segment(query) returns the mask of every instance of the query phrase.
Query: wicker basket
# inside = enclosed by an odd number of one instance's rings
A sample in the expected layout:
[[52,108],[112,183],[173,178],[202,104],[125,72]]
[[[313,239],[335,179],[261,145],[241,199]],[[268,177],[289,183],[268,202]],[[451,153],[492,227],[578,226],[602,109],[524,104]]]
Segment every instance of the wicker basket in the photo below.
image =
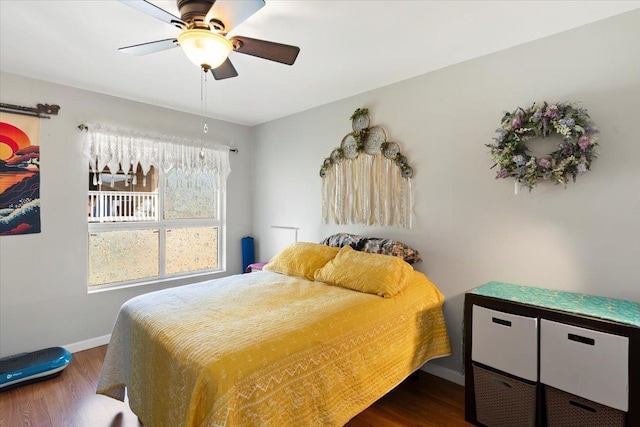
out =
[[545,390],[547,414],[547,423],[549,427],[622,427],[626,425],[626,413],[565,392],[545,385]]
[[536,420],[536,386],[482,368],[474,364],[473,369],[476,404],[476,418],[478,422],[490,427],[534,427]]

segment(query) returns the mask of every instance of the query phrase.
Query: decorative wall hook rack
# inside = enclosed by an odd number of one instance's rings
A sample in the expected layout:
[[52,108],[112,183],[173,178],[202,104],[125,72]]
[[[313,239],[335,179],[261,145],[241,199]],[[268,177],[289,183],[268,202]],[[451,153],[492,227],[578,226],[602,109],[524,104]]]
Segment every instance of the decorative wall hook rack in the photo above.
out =
[[38,118],[51,119],[50,115],[57,115],[60,108],[60,105],[41,104],[37,104],[37,107],[28,107],[4,103],[0,103],[0,111],[4,112],[24,115],[38,117]]

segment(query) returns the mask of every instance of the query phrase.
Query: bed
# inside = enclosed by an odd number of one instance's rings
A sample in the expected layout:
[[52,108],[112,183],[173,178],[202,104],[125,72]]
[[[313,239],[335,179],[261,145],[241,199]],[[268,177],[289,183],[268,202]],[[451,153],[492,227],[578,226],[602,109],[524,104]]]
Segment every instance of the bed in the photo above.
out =
[[429,360],[449,355],[451,351],[442,310],[443,296],[427,277],[397,257],[359,252],[349,247],[337,248],[311,243],[298,243],[282,251],[263,270],[145,294],[127,301],[120,309],[110,340],[97,389],[98,393],[124,401],[126,392],[131,409],[146,427],[283,426],[341,426],[381,397]]

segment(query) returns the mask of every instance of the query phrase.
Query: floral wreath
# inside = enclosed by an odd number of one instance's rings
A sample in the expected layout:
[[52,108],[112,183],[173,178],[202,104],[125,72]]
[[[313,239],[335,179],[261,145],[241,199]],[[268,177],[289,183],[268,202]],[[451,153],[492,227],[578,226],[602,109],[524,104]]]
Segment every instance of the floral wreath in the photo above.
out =
[[[496,179],[512,177],[520,184],[531,190],[539,180],[551,180],[557,184],[566,185],[570,178],[575,182],[576,176],[589,170],[591,163],[596,157],[596,135],[598,131],[586,111],[568,104],[549,104],[545,102],[541,105],[533,104],[527,111],[519,107],[513,112],[506,112],[502,119],[500,127],[496,131],[495,143],[488,144],[494,164],[492,168],[498,166]],[[545,137],[555,134],[563,136],[557,150],[538,158],[530,154],[525,142],[537,137]]]

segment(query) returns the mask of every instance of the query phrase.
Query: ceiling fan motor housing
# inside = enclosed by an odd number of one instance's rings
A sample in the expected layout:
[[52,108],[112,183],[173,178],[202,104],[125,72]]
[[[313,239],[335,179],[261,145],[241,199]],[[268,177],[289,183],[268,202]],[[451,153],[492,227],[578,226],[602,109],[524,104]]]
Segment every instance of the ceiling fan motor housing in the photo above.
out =
[[177,0],[177,6],[180,12],[182,20],[187,23],[189,29],[198,28],[209,29],[209,24],[205,22],[206,16],[214,3],[214,0]]

